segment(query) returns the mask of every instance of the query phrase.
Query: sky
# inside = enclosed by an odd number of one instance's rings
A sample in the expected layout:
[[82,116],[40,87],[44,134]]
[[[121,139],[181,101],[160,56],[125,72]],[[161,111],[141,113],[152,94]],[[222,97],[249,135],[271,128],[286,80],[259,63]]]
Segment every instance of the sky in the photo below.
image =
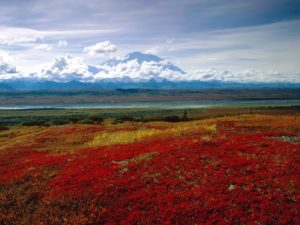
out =
[[193,74],[201,79],[207,77],[209,72],[210,77],[226,79],[226,73],[238,79],[250,76],[254,79],[286,79],[293,82],[300,82],[300,0],[294,0],[150,0],[87,0],[83,1],[71,0],[0,0],[0,76],[6,74],[33,74],[38,72],[41,76],[62,57],[75,59],[65,61],[82,64],[97,65],[109,59],[121,57],[131,52],[138,51],[155,54],[173,63],[189,74]]

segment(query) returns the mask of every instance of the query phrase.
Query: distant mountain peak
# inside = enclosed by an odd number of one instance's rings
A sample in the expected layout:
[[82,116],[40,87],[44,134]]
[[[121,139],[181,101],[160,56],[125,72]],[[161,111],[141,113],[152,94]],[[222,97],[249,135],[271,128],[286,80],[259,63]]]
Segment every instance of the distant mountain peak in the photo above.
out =
[[128,62],[135,61],[140,65],[144,64],[145,63],[152,63],[154,67],[161,67],[165,70],[181,74],[186,74],[183,70],[169,62],[162,58],[153,54],[145,53],[137,51],[129,53],[125,56],[126,57],[112,59],[108,60],[102,64],[102,65],[110,67],[116,67],[121,64],[127,64]]
[[[233,73],[228,71],[213,69],[205,69],[193,71],[192,73],[186,73],[178,67],[165,59],[156,55],[136,51],[127,54],[123,57],[115,58],[109,60],[101,64],[97,64],[93,65],[85,63],[80,57],[75,57],[71,55],[60,56],[55,58],[52,63],[44,67],[41,71],[30,74],[23,74],[5,65],[0,66],[0,91],[14,90],[34,90],[73,89],[106,88],[110,89],[115,88],[153,88],[164,89],[181,88],[185,89],[202,88],[237,88],[287,87],[300,88],[299,74],[285,74],[269,72],[270,73],[262,73],[255,71],[246,71],[239,73]],[[258,77],[264,77],[263,82]]]
[[144,53],[136,51],[137,52],[133,52],[126,55],[125,58],[126,61],[136,60],[139,62],[137,63],[148,62],[157,62],[164,61],[161,58],[155,55],[151,54]]

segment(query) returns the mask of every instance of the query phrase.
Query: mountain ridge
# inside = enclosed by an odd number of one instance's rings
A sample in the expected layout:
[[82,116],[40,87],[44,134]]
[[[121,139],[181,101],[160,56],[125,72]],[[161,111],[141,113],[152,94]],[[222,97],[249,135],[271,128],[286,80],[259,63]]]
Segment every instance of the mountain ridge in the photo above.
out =
[[147,82],[109,82],[85,83],[74,80],[69,82],[63,83],[62,82],[44,81],[19,82],[17,81],[0,83],[0,92],[6,91],[29,90],[78,90],[117,89],[160,89],[164,90],[181,89],[190,89],[194,90],[201,89],[263,89],[270,89],[274,88],[287,89],[285,88],[294,89],[300,89],[300,84],[288,83],[237,83],[231,82],[209,81],[202,81],[171,82],[166,80],[159,82],[154,80],[150,80]]
[[[164,59],[152,54],[137,52],[132,52],[123,57],[110,59],[98,65],[92,65],[86,64],[82,61],[69,55],[62,57],[57,57],[52,64],[42,70],[37,74],[32,74],[29,76],[20,76],[19,78],[15,76],[11,79],[0,80],[0,91],[19,90],[46,90],[96,89],[115,89],[119,88],[128,89],[134,88],[147,89],[201,89],[210,88],[214,89],[243,88],[300,88],[300,83],[286,82],[282,81],[278,82],[260,82],[255,80],[250,82],[242,81],[226,81],[226,76],[230,77],[233,75],[227,72],[220,73],[221,80],[216,79],[214,76],[217,72],[213,70],[205,72],[205,75],[193,77],[180,68]],[[251,78],[251,73],[246,73],[242,75],[249,78]],[[208,80],[202,79],[207,77]]]

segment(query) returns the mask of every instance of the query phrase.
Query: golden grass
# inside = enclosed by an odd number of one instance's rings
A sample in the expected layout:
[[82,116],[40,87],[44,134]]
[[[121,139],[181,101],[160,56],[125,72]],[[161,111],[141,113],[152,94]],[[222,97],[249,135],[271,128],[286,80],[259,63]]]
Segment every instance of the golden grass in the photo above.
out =
[[[32,144],[32,141],[37,135],[42,133],[47,128],[35,127],[11,127],[9,131],[6,131],[0,132],[3,136],[3,137],[0,138],[0,152],[1,152],[5,149],[15,148],[19,148],[21,146],[28,145]],[[6,136],[2,134],[4,134],[8,132],[10,132],[14,135],[10,135]]]
[[[218,129],[215,123],[208,123],[200,121],[194,121],[192,122],[186,122],[173,124],[169,123],[169,128],[164,127],[164,129],[144,128],[136,130],[128,131],[121,131],[113,132],[109,131],[101,132],[95,136],[93,140],[89,144],[89,146],[105,146],[119,144],[126,144],[135,142],[139,141],[143,141],[155,138],[161,138],[178,137],[187,135],[198,134],[205,134],[214,132]],[[147,124],[150,125],[151,123]]]
[[[34,150],[52,152],[61,153],[68,152],[72,152],[82,148],[86,146],[86,143],[90,142],[93,138],[95,132],[92,132],[88,129],[95,128],[95,125],[62,125],[64,126],[40,127],[36,126],[28,127],[11,127],[9,131],[1,132],[0,133],[3,137],[0,137],[0,153],[4,153],[13,149],[18,151],[24,149],[24,147],[28,147]],[[14,135],[5,135],[10,132]]]
[[184,136],[195,136],[207,141],[213,140],[212,134],[218,131],[218,124],[228,121],[233,122],[235,126],[240,127],[246,130],[258,131],[267,131],[288,132],[300,136],[300,116],[293,116],[255,115],[251,114],[238,116],[182,122],[175,123],[161,122],[135,123],[127,123],[112,125],[108,121],[101,125],[71,125],[73,124],[59,126],[43,127],[34,126],[32,127],[21,127],[15,126],[6,131],[0,131],[0,153],[5,153],[14,150],[21,150],[27,147],[33,150],[60,153],[64,153],[73,152],[87,147],[96,146],[106,146],[120,144],[125,144],[156,139],[174,138]]

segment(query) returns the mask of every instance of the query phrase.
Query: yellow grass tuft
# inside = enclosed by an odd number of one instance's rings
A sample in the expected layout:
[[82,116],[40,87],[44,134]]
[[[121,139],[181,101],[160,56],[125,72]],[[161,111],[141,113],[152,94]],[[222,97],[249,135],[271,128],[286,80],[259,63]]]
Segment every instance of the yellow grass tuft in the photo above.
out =
[[141,130],[127,131],[107,132],[102,132],[94,137],[93,141],[90,142],[90,146],[102,146],[118,144],[124,144],[131,143],[149,138],[157,135],[161,133],[163,131],[156,129],[143,129]]
[[91,146],[105,146],[119,144],[126,144],[141,141],[143,141],[154,138],[161,138],[178,137],[188,135],[203,134],[212,133],[216,131],[217,127],[215,123],[205,123],[194,121],[196,122],[192,122],[178,123],[176,125],[172,124],[169,125],[169,128],[163,129],[156,129],[152,128],[135,130],[131,131],[115,131],[117,132],[108,131],[102,132],[96,135],[93,140],[88,144]]

